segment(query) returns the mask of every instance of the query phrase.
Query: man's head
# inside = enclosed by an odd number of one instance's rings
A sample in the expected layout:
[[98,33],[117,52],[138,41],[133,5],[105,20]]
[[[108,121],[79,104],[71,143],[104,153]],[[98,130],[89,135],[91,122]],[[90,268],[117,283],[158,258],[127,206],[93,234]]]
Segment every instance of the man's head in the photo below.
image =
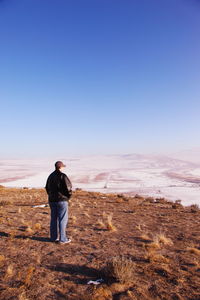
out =
[[56,170],[60,170],[64,168],[65,167],[67,166],[65,165],[64,164],[62,161],[57,161],[55,164],[55,166]]

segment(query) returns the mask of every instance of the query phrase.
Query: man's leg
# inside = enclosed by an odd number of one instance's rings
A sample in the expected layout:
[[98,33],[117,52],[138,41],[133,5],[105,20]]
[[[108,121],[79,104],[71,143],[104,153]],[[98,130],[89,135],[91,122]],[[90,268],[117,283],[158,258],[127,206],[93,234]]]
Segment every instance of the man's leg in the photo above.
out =
[[58,237],[58,209],[57,204],[59,203],[55,202],[51,202],[49,203],[50,205],[51,213],[50,230],[50,239],[55,242]]
[[66,228],[68,221],[68,202],[66,201],[62,201],[58,202],[59,207],[58,210],[59,229],[60,235],[60,242],[66,242],[68,240],[66,236]]

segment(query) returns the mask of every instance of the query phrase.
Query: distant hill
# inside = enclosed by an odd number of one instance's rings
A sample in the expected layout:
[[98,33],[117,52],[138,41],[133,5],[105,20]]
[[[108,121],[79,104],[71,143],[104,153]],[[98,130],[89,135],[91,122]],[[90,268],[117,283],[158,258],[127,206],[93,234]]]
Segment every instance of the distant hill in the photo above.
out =
[[191,162],[200,164],[200,147],[198,148],[196,148],[185,150],[171,154],[170,153],[170,157],[176,158],[184,160]]
[[[64,171],[68,174],[73,183],[73,188],[81,188],[85,190],[112,193],[123,193],[149,195],[156,197],[166,197],[172,200],[182,199],[184,205],[196,203],[199,204],[200,165],[199,164],[184,158],[191,158],[192,154],[186,156],[177,154],[172,157],[161,155],[148,155],[133,153],[128,154],[108,155],[99,155],[61,158],[66,163],[67,167]],[[45,187],[47,177],[54,169],[54,160],[50,159],[22,160],[0,160],[1,169],[0,180],[0,184],[10,187]],[[198,151],[196,150],[193,159],[198,157]]]

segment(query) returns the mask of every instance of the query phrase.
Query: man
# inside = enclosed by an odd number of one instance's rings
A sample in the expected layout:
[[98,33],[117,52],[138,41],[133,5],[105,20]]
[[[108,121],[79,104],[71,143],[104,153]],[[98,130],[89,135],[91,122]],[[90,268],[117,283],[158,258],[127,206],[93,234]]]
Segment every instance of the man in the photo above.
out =
[[72,194],[72,185],[69,179],[66,174],[62,173],[62,171],[66,166],[60,161],[55,162],[55,171],[49,175],[46,184],[46,190],[48,195],[49,203],[51,211],[50,232],[50,237],[52,242],[58,242],[61,244],[66,244],[72,242],[66,235],[66,228],[68,221],[68,202]]

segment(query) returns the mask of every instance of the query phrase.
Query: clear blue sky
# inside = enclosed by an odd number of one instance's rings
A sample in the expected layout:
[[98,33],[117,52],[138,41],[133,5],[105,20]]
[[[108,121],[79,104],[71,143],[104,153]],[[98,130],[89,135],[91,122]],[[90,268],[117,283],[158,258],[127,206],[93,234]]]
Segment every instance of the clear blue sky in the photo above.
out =
[[69,0],[0,0],[0,96],[1,106],[0,115],[1,137],[0,157],[18,157],[84,154],[138,153],[174,151],[200,146],[199,134],[200,130],[200,3],[196,0]]

